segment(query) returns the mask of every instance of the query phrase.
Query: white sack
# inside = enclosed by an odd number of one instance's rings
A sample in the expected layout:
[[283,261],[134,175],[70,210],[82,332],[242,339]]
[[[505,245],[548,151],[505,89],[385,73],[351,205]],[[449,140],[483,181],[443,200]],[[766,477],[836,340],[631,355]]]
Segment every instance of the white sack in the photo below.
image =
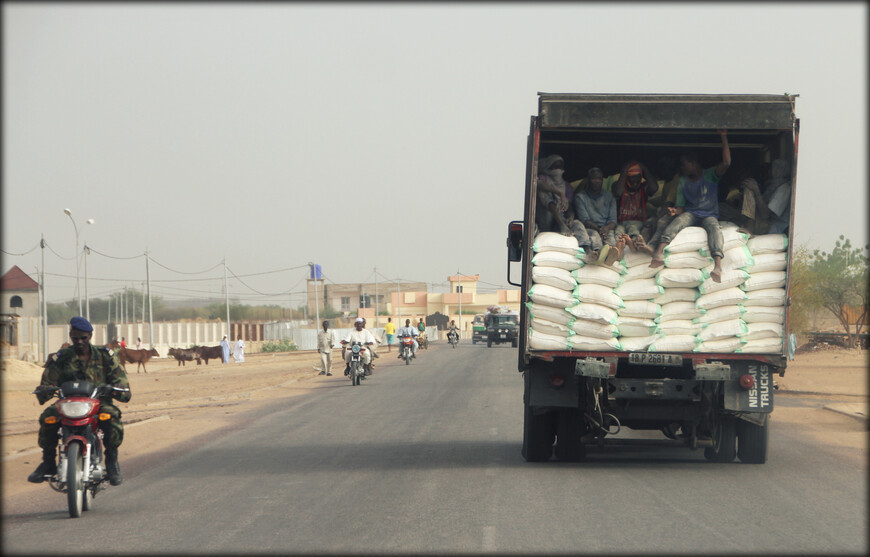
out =
[[738,287],[732,287],[707,294],[701,295],[695,302],[696,307],[701,310],[707,310],[726,305],[734,305],[742,303],[748,298],[748,294]]
[[786,271],[768,271],[753,274],[742,284],[741,288],[748,292],[756,290],[760,290],[778,288],[784,287],[786,282]]
[[656,283],[663,287],[670,288],[697,288],[709,275],[700,269],[692,268],[665,268],[660,271],[655,279]]
[[657,284],[655,279],[650,278],[625,281],[614,289],[615,294],[620,297],[623,301],[634,300],[650,300],[664,292],[663,288]]
[[531,274],[533,284],[545,284],[570,292],[576,287],[577,281],[572,277],[571,272],[561,268],[537,266],[533,266]]
[[783,343],[782,339],[768,338],[765,339],[753,340],[747,342],[739,349],[734,352],[738,353],[755,354],[777,354],[782,352],[782,347]]
[[[754,264],[754,259],[748,248],[744,245],[741,245],[727,250],[723,250],[723,257],[721,261],[722,270],[743,269],[753,264]],[[705,268],[712,271],[712,266],[706,267]]]
[[614,324],[617,319],[617,314],[614,309],[597,304],[589,303],[580,303],[573,306],[566,308],[568,312],[576,318],[606,324]]
[[787,269],[788,256],[787,251],[772,253],[764,253],[754,256],[754,264],[745,269],[751,276],[756,273],[771,271],[783,271]]
[[742,335],[747,332],[747,324],[741,319],[731,319],[733,320],[723,321],[711,324],[701,330],[696,336],[698,341],[703,342]]
[[722,321],[741,318],[746,310],[742,305],[736,304],[738,305],[727,305],[721,306],[708,310],[701,316],[692,320],[695,322],[705,326]]
[[735,336],[715,340],[705,341],[700,343],[694,348],[694,352],[699,352],[706,353],[710,352],[715,353],[732,353],[743,345],[744,341],[740,338]]
[[745,308],[746,310],[742,318],[746,323],[767,322],[783,324],[785,320],[785,307],[763,306],[750,306]]
[[540,332],[536,331],[530,327],[528,341],[529,339],[529,348],[535,350],[570,350],[567,337],[563,337]]
[[748,242],[749,235],[744,232],[740,232],[736,227],[720,227],[723,238],[723,256],[725,251],[744,245]]
[[784,234],[766,234],[752,237],[747,243],[750,250],[753,255],[785,251],[788,246],[788,237]]
[[619,309],[617,312],[619,316],[649,319],[654,319],[661,315],[661,306],[654,302],[647,300],[630,300],[624,302],[624,307]]
[[678,232],[669,244],[664,249],[664,254],[669,254],[693,251],[697,251],[701,249],[705,249],[708,245],[706,230],[698,225],[684,228]]
[[770,322],[752,322],[747,324],[748,331],[741,337],[745,340],[748,341],[772,338],[778,339],[782,341],[784,337],[784,328],[782,324]]
[[601,285],[593,284],[580,284],[575,289],[573,293],[574,297],[583,303],[591,303],[601,305],[615,309],[623,306],[623,301],[612,289]]
[[655,335],[640,337],[635,337],[619,338],[624,351],[633,352],[646,351],[650,345],[659,338]]
[[691,352],[694,348],[696,344],[694,336],[686,335],[676,335],[670,336],[660,337],[651,344],[648,348],[648,352]]
[[702,316],[702,311],[697,308],[694,302],[672,302],[661,305],[661,314],[658,319],[659,324],[668,321],[677,320],[693,319]]
[[626,282],[628,281],[654,277],[661,269],[661,267],[652,268],[648,265],[637,265],[630,267],[628,267],[626,272],[622,277],[622,282]]
[[698,288],[702,295],[723,290],[743,284],[750,275],[743,270],[739,269],[723,270],[721,276],[721,282],[717,283],[711,278],[707,278]]
[[786,290],[783,288],[775,288],[771,289],[762,289],[745,292],[746,298],[743,303],[745,307],[758,306],[763,306],[784,307],[786,299]]
[[652,319],[645,319],[629,317],[619,316],[616,325],[621,339],[627,337],[641,337],[654,335],[656,331],[657,325]]
[[689,319],[679,319],[677,320],[670,320],[659,324],[656,329],[655,333],[662,336],[687,335],[693,336],[702,330],[702,325]]
[[595,265],[588,265],[570,272],[577,284],[597,284],[611,288],[615,288],[619,284],[621,276],[619,272],[611,267]]
[[575,334],[573,330],[565,325],[560,324],[538,318],[532,318],[530,325],[532,329],[539,332],[563,337],[567,337]]
[[535,253],[547,251],[557,251],[576,256],[583,254],[583,250],[579,247],[577,239],[572,235],[567,236],[559,233],[551,232],[541,232],[535,237],[532,248]]
[[664,257],[664,264],[666,268],[693,269],[701,269],[712,263],[713,259],[708,255],[704,255],[697,251],[690,251],[688,252],[683,252],[670,254]]
[[536,284],[531,287],[528,292],[529,297],[533,302],[558,308],[566,308],[576,304],[578,301],[574,295],[570,292],[565,291],[546,284]]
[[652,260],[652,256],[646,253],[638,251],[633,251],[629,248],[625,248],[621,262],[625,267],[629,269],[633,267],[643,265],[648,267]]
[[663,304],[676,301],[687,301],[694,302],[699,298],[700,294],[696,288],[679,288],[670,287],[665,288],[664,293],[657,296],[652,300],[659,304]]
[[593,338],[598,338],[607,339],[617,337],[619,333],[618,327],[613,324],[609,324],[581,319],[576,319],[569,325],[576,335]]
[[611,338],[607,339],[587,337],[579,335],[575,335],[569,338],[570,350],[589,351],[621,351],[622,347],[621,342],[616,338]]
[[580,257],[557,251],[544,251],[536,254],[532,260],[533,265],[545,267],[554,267],[564,269],[570,271],[583,266],[583,261]]
[[526,306],[529,310],[532,319],[538,318],[542,319],[570,327],[570,324],[575,318],[563,308],[559,308],[530,302],[526,302]]

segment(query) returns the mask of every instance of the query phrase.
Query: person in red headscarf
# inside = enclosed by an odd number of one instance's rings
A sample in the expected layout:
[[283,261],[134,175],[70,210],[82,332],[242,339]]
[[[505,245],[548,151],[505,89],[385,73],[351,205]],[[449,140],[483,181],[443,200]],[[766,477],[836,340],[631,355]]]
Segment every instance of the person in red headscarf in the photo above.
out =
[[626,234],[632,242],[637,239],[644,224],[647,220],[647,200],[658,191],[658,182],[649,169],[642,163],[635,161],[628,161],[623,167],[619,177],[612,187],[613,194],[617,201],[617,225],[615,231],[618,238]]

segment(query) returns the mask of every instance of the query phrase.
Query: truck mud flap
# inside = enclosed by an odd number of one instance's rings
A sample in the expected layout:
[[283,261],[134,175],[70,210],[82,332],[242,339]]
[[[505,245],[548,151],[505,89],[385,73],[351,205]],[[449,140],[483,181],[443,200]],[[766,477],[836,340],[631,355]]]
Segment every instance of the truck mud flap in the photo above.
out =
[[[744,361],[731,361],[732,379],[724,382],[724,408],[728,410],[755,413],[771,413],[774,407],[773,384],[773,378],[774,368],[766,364]],[[752,377],[752,386],[748,389],[741,386],[740,378],[745,375]]]
[[559,407],[576,408],[580,406],[579,395],[580,390],[579,385],[582,378],[574,374],[572,370],[559,368],[555,366],[542,367],[537,369],[532,368],[528,371],[530,382],[530,393],[529,404],[534,407]]

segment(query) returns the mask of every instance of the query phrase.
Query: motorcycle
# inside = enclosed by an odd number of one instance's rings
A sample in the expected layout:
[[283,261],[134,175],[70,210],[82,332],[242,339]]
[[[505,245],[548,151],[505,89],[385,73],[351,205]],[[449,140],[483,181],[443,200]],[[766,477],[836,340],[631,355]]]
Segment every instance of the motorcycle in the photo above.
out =
[[365,377],[364,352],[365,354],[366,348],[359,342],[353,342],[351,346],[346,349],[351,351],[350,360],[350,368],[348,374],[352,382],[352,385],[357,386]]
[[459,339],[458,340],[458,335],[457,333],[453,331],[449,331],[447,335],[449,343],[451,344],[452,348],[454,348],[455,349]]
[[406,365],[409,365],[411,360],[414,356],[413,355],[413,350],[414,338],[411,336],[401,336],[400,339],[400,352],[399,357],[405,360]]
[[69,514],[73,518],[80,518],[82,511],[91,510],[94,496],[106,487],[108,476],[104,465],[103,434],[97,422],[111,419],[110,414],[100,412],[101,404],[99,399],[114,391],[128,392],[130,390],[106,385],[96,385],[87,381],[66,381],[60,387],[52,386],[40,387],[31,393],[44,392],[60,399],[57,408],[60,418],[58,461],[56,474],[48,478],[50,486],[56,491],[67,494]]

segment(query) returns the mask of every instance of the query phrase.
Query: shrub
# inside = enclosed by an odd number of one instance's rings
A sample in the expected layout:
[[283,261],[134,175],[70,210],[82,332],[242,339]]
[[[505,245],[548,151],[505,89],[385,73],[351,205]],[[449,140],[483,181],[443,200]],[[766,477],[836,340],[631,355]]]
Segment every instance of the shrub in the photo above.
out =
[[295,351],[299,349],[295,342],[288,339],[284,339],[277,341],[268,341],[263,343],[261,350],[263,352],[274,352]]

